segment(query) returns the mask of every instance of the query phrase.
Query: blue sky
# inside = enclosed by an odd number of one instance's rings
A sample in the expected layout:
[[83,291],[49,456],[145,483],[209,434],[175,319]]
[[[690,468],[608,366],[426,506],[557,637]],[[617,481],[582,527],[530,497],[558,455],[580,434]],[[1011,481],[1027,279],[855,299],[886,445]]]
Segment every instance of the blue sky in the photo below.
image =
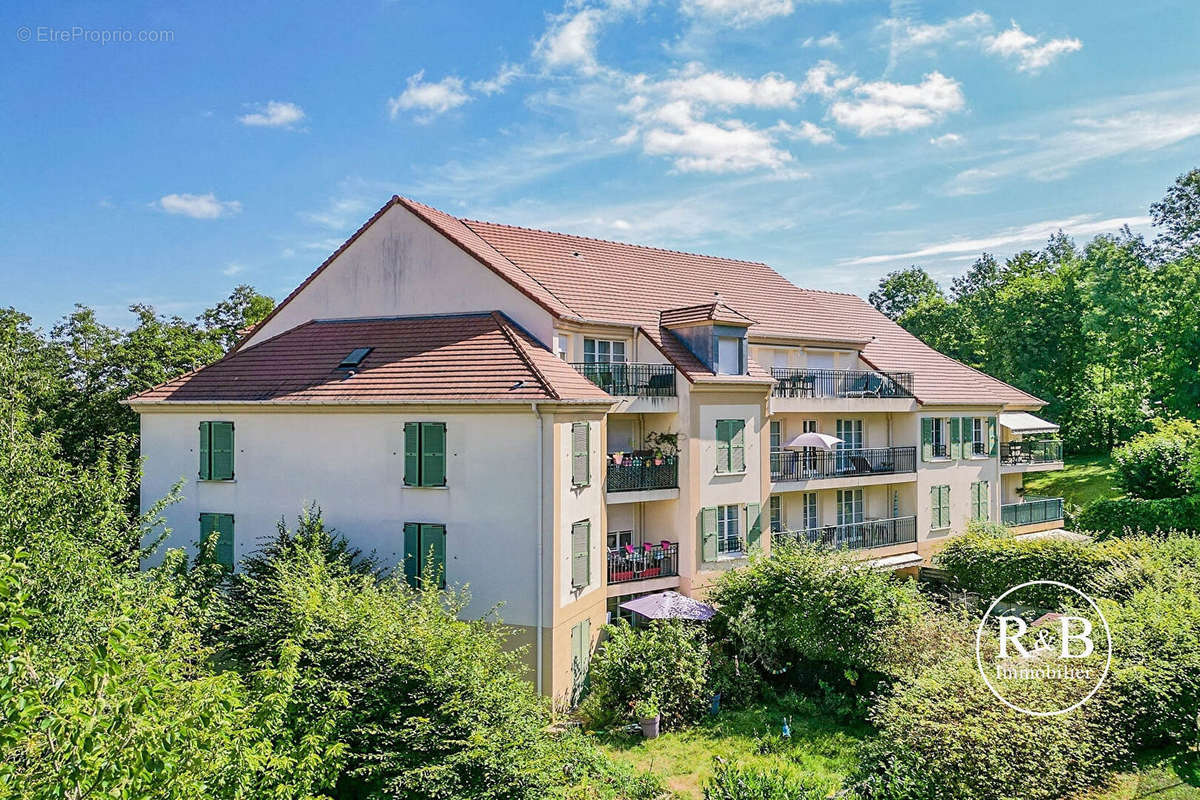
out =
[[768,262],[802,286],[866,293],[887,270],[918,262],[945,283],[984,249],[1002,256],[1040,243],[1059,226],[1083,240],[1125,224],[1148,232],[1147,207],[1177,175],[1200,164],[1200,8],[1191,0],[1143,3],[1053,0],[973,3],[764,0],[577,0],[549,3],[395,2],[251,4],[7,2],[0,14],[0,304],[17,306],[47,326],[78,302],[94,306],[108,323],[128,324],[127,304],[148,301],[163,311],[190,317],[244,281],[280,299],[395,192],[465,216]]

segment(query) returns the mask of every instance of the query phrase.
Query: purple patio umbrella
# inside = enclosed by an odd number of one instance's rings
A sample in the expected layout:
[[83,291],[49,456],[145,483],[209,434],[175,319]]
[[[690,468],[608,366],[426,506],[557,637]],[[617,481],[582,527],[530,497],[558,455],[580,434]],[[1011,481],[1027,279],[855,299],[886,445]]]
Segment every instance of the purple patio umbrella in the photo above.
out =
[[634,599],[620,604],[620,608],[635,612],[650,619],[670,619],[674,618],[701,621],[708,621],[717,613],[713,607],[670,590]]

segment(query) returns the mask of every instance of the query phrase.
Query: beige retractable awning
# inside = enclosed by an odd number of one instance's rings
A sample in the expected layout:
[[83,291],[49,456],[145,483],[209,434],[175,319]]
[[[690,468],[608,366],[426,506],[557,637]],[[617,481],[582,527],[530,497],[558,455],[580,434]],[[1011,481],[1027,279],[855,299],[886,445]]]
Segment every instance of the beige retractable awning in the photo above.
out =
[[999,416],[999,424],[1014,433],[1020,434],[1035,433],[1050,433],[1059,431],[1058,425],[1026,412],[1002,412]]

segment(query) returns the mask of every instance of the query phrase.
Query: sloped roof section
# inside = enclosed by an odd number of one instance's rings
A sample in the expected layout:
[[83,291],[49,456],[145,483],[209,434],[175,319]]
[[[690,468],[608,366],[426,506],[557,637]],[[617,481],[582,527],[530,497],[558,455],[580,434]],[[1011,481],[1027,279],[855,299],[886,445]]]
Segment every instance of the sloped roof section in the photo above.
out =
[[[233,354],[213,364],[130,398],[130,404],[207,402],[305,404],[476,400],[500,402],[561,401],[611,402],[611,397],[556,357],[498,311],[482,314],[309,322],[262,343]],[[373,348],[356,370],[338,369],[338,365],[355,347]]]
[[856,295],[799,288],[763,263],[720,258],[464,219],[463,223],[579,316],[592,321],[638,325],[654,333],[666,349],[676,349],[665,331],[660,335],[660,311],[711,304],[716,293],[729,308],[754,321],[749,336],[836,342],[864,341],[863,355],[875,368],[886,371],[914,373],[915,396],[924,404],[979,404],[1044,405],[1041,400],[933,350]]

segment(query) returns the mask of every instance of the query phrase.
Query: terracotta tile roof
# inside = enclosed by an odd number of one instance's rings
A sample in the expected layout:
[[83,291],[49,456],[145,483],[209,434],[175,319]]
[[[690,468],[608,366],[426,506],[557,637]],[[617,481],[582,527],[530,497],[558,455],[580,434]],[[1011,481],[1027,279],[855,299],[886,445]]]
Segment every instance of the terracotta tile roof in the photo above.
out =
[[718,300],[710,303],[660,311],[660,325],[668,328],[676,326],[699,322],[716,322],[749,327],[755,321],[745,316]]
[[[1043,405],[1041,400],[933,350],[855,295],[799,288],[765,264],[686,253],[478,221],[463,220],[475,233],[580,317],[593,321],[635,324],[658,335],[650,336],[676,352],[684,347],[658,331],[660,310],[708,304],[716,292],[729,307],[754,321],[749,336],[863,343],[863,357],[878,370],[914,373],[915,393],[922,403]],[[701,366],[688,377],[711,374]]]
[[[319,403],[431,401],[448,400],[515,401],[556,400],[605,402],[613,399],[543,347],[501,313],[495,312],[467,315],[328,321],[312,321],[129,399],[131,403],[220,401],[232,402]],[[353,375],[336,366],[356,347],[373,347]]]
[[[754,322],[749,331],[752,340],[784,339],[859,344],[866,360],[879,370],[914,373],[917,398],[925,403],[1044,405],[1043,401],[943,355],[924,344],[855,295],[798,288],[766,264],[701,255],[458,218],[419,203],[395,196],[272,313],[276,313],[376,220],[394,205],[403,206],[556,317],[640,326],[691,381],[712,376],[672,334],[660,329],[660,312],[710,304],[716,294],[734,312]],[[752,378],[768,374],[752,363]]]

